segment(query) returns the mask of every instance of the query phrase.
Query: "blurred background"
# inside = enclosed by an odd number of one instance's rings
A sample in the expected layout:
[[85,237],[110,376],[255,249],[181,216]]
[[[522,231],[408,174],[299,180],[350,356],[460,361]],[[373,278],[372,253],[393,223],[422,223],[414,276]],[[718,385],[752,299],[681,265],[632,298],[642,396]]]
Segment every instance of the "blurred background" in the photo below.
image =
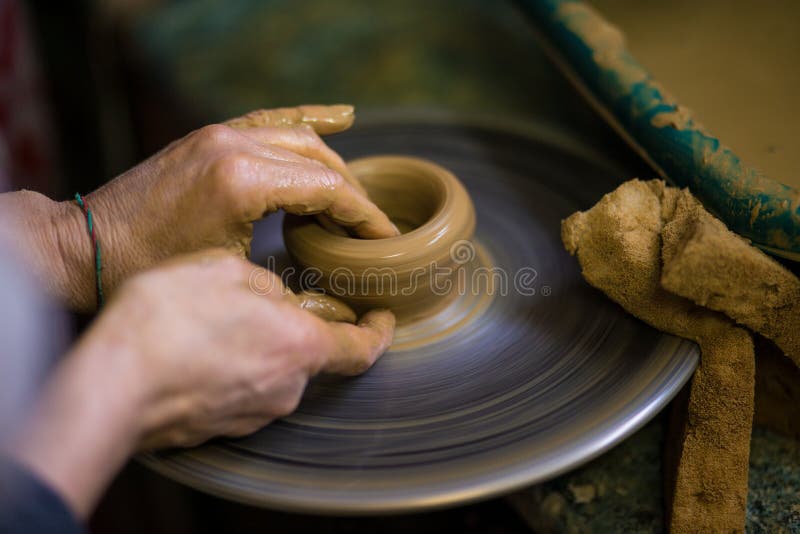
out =
[[243,114],[252,109],[311,103],[353,103],[361,117],[380,110],[447,111],[459,114],[505,117],[569,131],[589,143],[616,141],[539,50],[529,26],[511,2],[487,2],[480,0],[334,0],[107,0],[62,2],[1,0],[4,21],[17,20],[11,24],[22,41],[17,44],[18,68],[28,78],[19,84],[17,101],[38,93],[42,119],[52,126],[50,138],[38,141],[49,162],[38,183],[50,181],[47,191],[62,195],[90,191],[178,137],[201,125]]
[[[256,109],[311,103],[354,103],[359,121],[390,114],[478,117],[533,125],[540,132],[601,153],[625,171],[619,180],[653,175],[550,64],[538,45],[528,23],[511,1],[465,0],[95,0],[0,0],[0,163],[6,188],[32,188],[59,199],[89,192],[194,128]],[[501,499],[445,511],[391,518],[328,519],[266,511],[222,501],[168,481],[132,462],[117,480],[92,520],[93,532],[258,532],[269,531],[360,532],[529,532],[528,524],[577,531],[611,528],[647,532],[661,530],[661,448],[664,416],[658,418],[615,450],[578,471],[531,490],[513,502]],[[692,18],[694,2],[651,4],[634,13],[626,0],[597,2],[628,31],[646,56],[661,57],[647,36],[656,35],[680,54],[656,66],[655,72],[670,78],[685,71],[688,59],[695,56],[713,19]],[[791,494],[775,490],[785,476],[768,470],[787,464],[769,460],[798,454],[798,448],[760,429],[754,435],[753,458],[765,464],[752,473],[748,528],[756,532],[771,519],[787,524],[789,514],[800,524],[800,509],[791,508]],[[687,82],[677,94],[702,113],[727,84],[717,71],[704,80]],[[760,43],[770,34],[780,43],[798,43],[797,18],[781,17],[754,29]],[[757,143],[758,154],[800,154],[800,136],[787,129],[780,142]],[[704,13],[725,13],[727,24],[745,24],[758,10],[711,1]],[[638,22],[670,13],[693,22],[676,35],[667,25],[646,26]],[[748,91],[773,86],[779,68],[735,85]],[[768,128],[773,119],[756,113],[743,120]],[[781,98],[771,100],[777,113],[798,113]],[[768,64],[780,66],[798,57],[773,54]],[[709,43],[719,51],[743,32],[736,29],[729,39]],[[730,65],[742,61],[740,56],[727,55]]]

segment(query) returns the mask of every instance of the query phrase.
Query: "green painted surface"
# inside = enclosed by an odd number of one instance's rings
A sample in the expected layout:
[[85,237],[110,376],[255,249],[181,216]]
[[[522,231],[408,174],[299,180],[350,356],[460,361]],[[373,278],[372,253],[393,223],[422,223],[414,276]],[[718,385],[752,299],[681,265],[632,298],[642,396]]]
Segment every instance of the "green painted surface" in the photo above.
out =
[[473,0],[382,0],[304,1],[204,0],[173,2],[143,15],[133,28],[137,49],[145,57],[150,71],[158,74],[167,86],[209,119],[224,119],[256,108],[292,105],[305,102],[352,103],[359,109],[410,107],[496,114],[564,125],[579,133],[592,128],[604,127],[539,50],[525,20],[510,3]]
[[576,0],[525,0],[519,2],[544,33],[575,74],[597,100],[675,185],[689,188],[708,210],[721,219],[733,231],[770,250],[780,250],[792,257],[800,254],[800,193],[794,188],[770,179],[758,170],[743,163],[735,153],[690,117],[690,112],[678,104],[626,48],[621,36],[598,13],[583,2]]

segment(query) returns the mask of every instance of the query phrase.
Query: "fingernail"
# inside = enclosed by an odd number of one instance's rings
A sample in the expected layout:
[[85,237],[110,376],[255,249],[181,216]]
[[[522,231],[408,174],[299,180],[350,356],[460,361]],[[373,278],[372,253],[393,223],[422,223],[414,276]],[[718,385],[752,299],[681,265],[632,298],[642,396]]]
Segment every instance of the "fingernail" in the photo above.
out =
[[352,115],[354,112],[354,106],[347,104],[338,104],[331,107],[336,109],[342,116]]

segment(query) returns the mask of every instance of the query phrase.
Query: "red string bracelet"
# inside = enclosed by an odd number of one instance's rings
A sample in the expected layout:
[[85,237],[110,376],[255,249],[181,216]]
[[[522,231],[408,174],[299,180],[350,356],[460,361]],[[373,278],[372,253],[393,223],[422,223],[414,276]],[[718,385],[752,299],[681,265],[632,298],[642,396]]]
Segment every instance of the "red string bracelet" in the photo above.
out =
[[99,310],[104,305],[104,297],[102,283],[102,272],[101,251],[99,242],[96,236],[93,220],[92,212],[86,204],[79,193],[75,193],[75,200],[83,212],[87,220],[88,231],[91,239],[95,254],[95,270],[96,278],[97,300],[97,306]]

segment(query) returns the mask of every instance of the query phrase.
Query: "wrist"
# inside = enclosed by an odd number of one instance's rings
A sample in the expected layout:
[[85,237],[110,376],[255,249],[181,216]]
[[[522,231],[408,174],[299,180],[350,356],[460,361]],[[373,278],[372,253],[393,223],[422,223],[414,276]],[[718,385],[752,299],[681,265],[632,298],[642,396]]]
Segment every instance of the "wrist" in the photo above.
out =
[[37,276],[47,292],[65,303],[68,307],[83,311],[90,311],[96,306],[92,299],[93,281],[91,246],[80,209],[68,202],[56,202],[36,192],[22,190],[0,195],[0,215],[5,216],[1,227],[3,237]]
[[[82,201],[91,213],[94,237],[90,229],[87,213],[76,199],[57,203],[54,209],[54,223],[50,225],[53,230],[51,240],[56,251],[61,273],[57,279],[64,280],[58,292],[73,310],[85,312],[96,311],[100,300],[100,286],[108,294],[122,279],[124,273],[113,267],[126,264],[117,256],[124,247],[119,246],[122,242],[115,233],[115,227],[108,213],[116,213],[114,206],[109,204],[101,190],[82,197]],[[98,252],[95,248],[95,238],[99,244],[100,252],[100,266],[102,270],[98,270]]]
[[134,452],[144,430],[140,423],[140,417],[152,396],[143,365],[144,359],[137,349],[135,334],[127,328],[127,317],[115,317],[117,310],[110,309],[102,314],[78,341],[67,356],[73,360],[76,379],[84,388],[91,389],[92,393],[86,395],[86,401],[99,408],[97,413],[98,419],[104,419],[109,429],[114,429],[119,442],[128,453]]
[[116,473],[135,450],[140,436],[137,420],[142,398],[140,392],[135,354],[111,341],[84,338],[60,363],[46,385],[28,422],[13,441],[12,453],[18,461],[28,466],[60,494],[78,516],[87,517]]
[[[124,216],[108,199],[102,189],[81,198],[87,209],[91,211],[94,236],[90,230],[87,211],[75,200],[54,203],[51,227],[51,248],[56,251],[56,270],[59,274],[53,278],[61,283],[53,290],[74,310],[84,312],[97,311],[101,284],[106,296],[124,279],[124,269],[114,268],[134,263],[133,255],[118,257],[122,253],[132,252],[123,246],[123,240],[115,233],[117,226],[108,214],[114,214],[115,218]],[[99,243],[101,271],[98,268],[98,252],[95,248],[94,239]]]
[[87,221],[81,209],[73,200],[55,203],[51,228],[51,245],[50,250],[54,251],[54,269],[58,272],[54,278],[59,286],[51,288],[71,309],[82,312],[91,312],[97,309],[95,253],[88,230]]

